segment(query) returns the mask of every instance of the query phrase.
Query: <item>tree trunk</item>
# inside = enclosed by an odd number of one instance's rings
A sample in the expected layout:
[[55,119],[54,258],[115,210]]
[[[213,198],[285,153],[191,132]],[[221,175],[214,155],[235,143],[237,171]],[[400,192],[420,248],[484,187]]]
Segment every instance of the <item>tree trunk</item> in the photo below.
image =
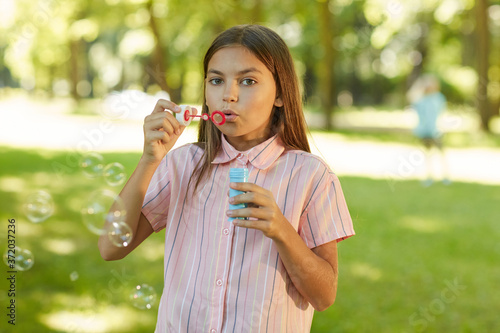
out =
[[478,83],[476,97],[477,106],[481,120],[481,126],[483,130],[490,132],[489,122],[492,116],[491,108],[488,97],[488,90],[487,92],[489,81],[488,77],[489,61],[489,50],[490,46],[489,39],[488,16],[488,0],[476,0],[476,26],[477,48],[477,63]]
[[325,122],[325,129],[330,131],[333,127],[332,120],[332,111],[335,104],[335,96],[336,96],[334,80],[334,63],[335,51],[333,47],[333,30],[331,22],[331,15],[329,8],[329,0],[318,2],[319,17],[320,43],[324,51],[323,57],[320,62],[318,75],[319,81],[319,85],[318,90],[320,94],[321,101]]
[[308,48],[304,54],[303,59],[305,66],[305,72],[303,78],[303,99],[306,104],[310,100],[311,96],[314,96],[317,84],[316,68],[315,64],[316,64],[311,48]]
[[495,116],[500,116],[500,98],[498,98],[493,104],[492,111],[492,115]]
[[408,78],[406,88],[406,92],[422,74],[424,70],[427,61],[428,47],[428,40],[429,24],[426,22],[420,24],[422,31],[421,37],[419,38],[416,49],[421,55],[421,60],[419,64],[414,65],[413,69]]
[[166,80],[166,73],[168,66],[168,52],[164,52],[165,49],[162,45],[160,33],[155,21],[152,8],[153,4],[153,0],[149,0],[146,5],[150,15],[149,25],[153,34],[155,41],[155,46],[153,50],[151,62],[152,66],[151,67],[147,66],[146,69],[146,74],[152,77],[155,83],[159,85],[162,90],[167,92],[172,97],[172,92]]
[[72,98],[76,101],[79,101],[80,97],[77,91],[77,86],[80,79],[80,66],[79,62],[80,54],[80,40],[70,40],[70,54],[71,54],[69,63],[70,69],[69,67],[70,89]]

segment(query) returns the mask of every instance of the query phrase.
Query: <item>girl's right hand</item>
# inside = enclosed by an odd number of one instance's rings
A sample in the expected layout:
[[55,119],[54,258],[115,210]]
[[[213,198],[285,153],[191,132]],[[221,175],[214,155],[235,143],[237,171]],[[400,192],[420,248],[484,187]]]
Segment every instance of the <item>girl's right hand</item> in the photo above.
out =
[[171,101],[159,99],[152,113],[145,118],[143,127],[144,131],[144,140],[143,159],[151,163],[159,163],[172,148],[182,133],[185,127],[180,124],[172,113],[167,110],[177,113],[181,112],[181,108]]

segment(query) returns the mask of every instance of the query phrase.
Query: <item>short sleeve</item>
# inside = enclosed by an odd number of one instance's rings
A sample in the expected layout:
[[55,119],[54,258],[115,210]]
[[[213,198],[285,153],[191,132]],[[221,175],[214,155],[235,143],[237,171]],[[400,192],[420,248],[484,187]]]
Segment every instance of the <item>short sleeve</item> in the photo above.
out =
[[168,170],[168,160],[169,154],[166,155],[156,170],[151,180],[145,196],[142,208],[142,212],[149,222],[155,232],[158,232],[164,228],[165,228],[168,215],[168,211],[171,193],[171,174]]
[[301,216],[299,224],[299,234],[310,249],[326,243],[336,240],[338,242],[354,235],[354,231],[352,221],[338,177],[326,167],[323,171],[323,174],[312,184],[313,188],[308,204]]

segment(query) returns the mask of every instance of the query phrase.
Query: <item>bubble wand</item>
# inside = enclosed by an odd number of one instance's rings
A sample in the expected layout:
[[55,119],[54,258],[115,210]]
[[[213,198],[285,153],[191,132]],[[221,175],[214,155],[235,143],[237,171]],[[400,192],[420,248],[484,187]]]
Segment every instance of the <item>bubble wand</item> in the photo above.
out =
[[194,117],[200,118],[206,121],[210,120],[216,125],[223,125],[226,121],[225,114],[220,111],[215,111],[211,114],[205,113],[200,115],[196,115],[193,110],[193,108],[187,105],[180,105],[182,118],[180,119],[180,123],[185,126],[188,126]]

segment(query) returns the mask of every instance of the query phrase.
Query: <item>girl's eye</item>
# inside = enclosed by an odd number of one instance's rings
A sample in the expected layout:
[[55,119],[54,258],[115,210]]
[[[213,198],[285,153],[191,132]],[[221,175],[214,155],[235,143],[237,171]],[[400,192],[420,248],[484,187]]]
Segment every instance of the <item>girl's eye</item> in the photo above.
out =
[[255,84],[256,82],[255,80],[251,79],[245,79],[241,82],[245,85],[250,86]]
[[209,82],[210,83],[213,85],[219,85],[223,82],[222,79],[218,78],[212,78],[214,79],[210,79]]

